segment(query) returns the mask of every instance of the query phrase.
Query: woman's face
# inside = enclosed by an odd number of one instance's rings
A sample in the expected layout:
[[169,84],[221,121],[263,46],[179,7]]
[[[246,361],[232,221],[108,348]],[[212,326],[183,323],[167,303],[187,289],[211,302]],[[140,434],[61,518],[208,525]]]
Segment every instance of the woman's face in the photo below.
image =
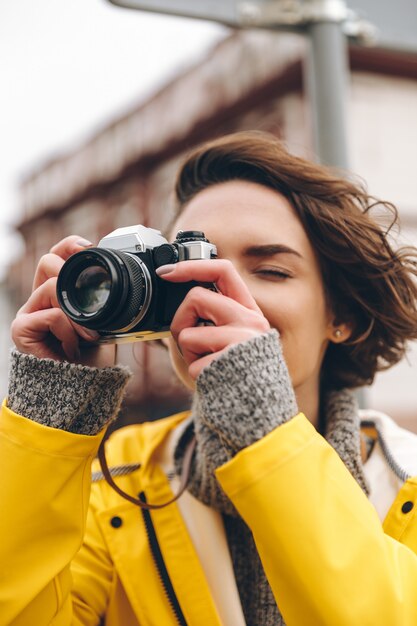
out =
[[[242,181],[232,181],[207,188],[190,201],[176,222],[173,234],[178,230],[202,230],[208,239],[217,246],[219,258],[229,259],[238,271],[271,326],[279,331],[285,357],[297,396],[312,393],[318,393],[320,369],[329,340],[335,340],[332,314],[327,307],[322,278],[317,258],[303,228],[290,203],[278,192],[254,183]],[[187,386],[193,388],[193,382],[188,374],[187,367],[171,339],[170,346],[171,357],[178,375]]]

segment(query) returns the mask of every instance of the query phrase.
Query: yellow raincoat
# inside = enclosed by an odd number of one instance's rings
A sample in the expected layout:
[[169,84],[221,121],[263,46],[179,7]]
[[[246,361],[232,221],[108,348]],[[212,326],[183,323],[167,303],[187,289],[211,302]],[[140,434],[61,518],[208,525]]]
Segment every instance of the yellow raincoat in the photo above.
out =
[[[417,479],[409,479],[399,492],[382,527],[375,510],[335,452],[301,413],[240,453],[216,472],[219,482],[252,531],[266,573],[287,626],[417,626],[417,522],[416,515]],[[91,466],[102,436],[77,435],[41,425],[11,412],[4,403],[0,419],[0,519],[1,539],[0,562],[0,626],[56,626],[104,624],[108,626],[169,626],[178,622],[162,588],[151,553],[143,516],[136,506],[120,498],[103,480],[91,485]],[[162,556],[185,620],[189,626],[221,626],[221,621],[202,567],[176,503],[150,514]],[[156,422],[126,427],[112,436],[106,450],[109,466],[140,462],[141,468],[116,480],[121,488],[135,496],[144,491],[149,502],[164,502],[172,496],[169,482],[155,458],[166,437],[187,415],[182,414]]]

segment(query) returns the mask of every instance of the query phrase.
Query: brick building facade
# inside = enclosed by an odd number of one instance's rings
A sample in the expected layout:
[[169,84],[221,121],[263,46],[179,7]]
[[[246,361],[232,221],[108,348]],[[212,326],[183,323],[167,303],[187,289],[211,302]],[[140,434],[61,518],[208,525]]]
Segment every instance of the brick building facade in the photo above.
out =
[[[293,35],[278,35],[262,32],[235,33],[217,45],[203,62],[181,74],[152,97],[121,117],[115,119],[76,149],[41,165],[25,177],[20,189],[23,214],[19,229],[26,243],[26,254],[10,269],[8,281],[15,307],[19,306],[29,294],[35,263],[56,241],[71,232],[95,241],[116,227],[139,223],[162,229],[169,223],[172,214],[170,196],[177,166],[184,152],[203,140],[238,130],[257,129],[269,131],[283,138],[293,152],[308,156],[313,154],[307,101],[303,87],[303,58],[305,51],[303,38]],[[374,49],[351,48],[350,138],[353,169],[371,183],[371,191],[398,203],[407,235],[417,242],[417,189],[411,161],[417,142],[417,56]],[[120,359],[138,371],[124,405],[124,421],[133,421],[156,416],[187,405],[188,397],[175,380],[163,349],[151,342],[119,347]],[[397,409],[395,417],[410,423],[417,411],[417,397]],[[391,169],[392,147],[402,146],[404,164],[400,171]],[[407,127],[407,137],[400,136]]]

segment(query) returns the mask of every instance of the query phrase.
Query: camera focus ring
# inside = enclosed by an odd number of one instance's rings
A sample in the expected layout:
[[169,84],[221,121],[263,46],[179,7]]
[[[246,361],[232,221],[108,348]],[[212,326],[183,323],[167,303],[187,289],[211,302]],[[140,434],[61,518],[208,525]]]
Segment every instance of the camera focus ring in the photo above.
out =
[[143,318],[147,311],[152,293],[152,287],[147,268],[137,256],[122,252],[117,251],[113,251],[123,262],[129,276],[129,292],[126,297],[124,311],[120,312],[116,319],[113,323],[106,326],[105,331],[112,331],[125,332],[136,324]]

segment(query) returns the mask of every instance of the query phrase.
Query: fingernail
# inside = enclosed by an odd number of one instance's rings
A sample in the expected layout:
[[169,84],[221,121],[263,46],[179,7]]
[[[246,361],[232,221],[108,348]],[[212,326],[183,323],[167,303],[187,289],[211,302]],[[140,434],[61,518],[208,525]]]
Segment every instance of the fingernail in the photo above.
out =
[[93,246],[93,243],[86,239],[80,239],[76,242],[76,246],[77,245],[81,247],[86,247]]
[[166,264],[168,265],[164,265],[156,269],[156,273],[159,277],[160,276],[170,273],[175,270],[176,266],[175,264]]

